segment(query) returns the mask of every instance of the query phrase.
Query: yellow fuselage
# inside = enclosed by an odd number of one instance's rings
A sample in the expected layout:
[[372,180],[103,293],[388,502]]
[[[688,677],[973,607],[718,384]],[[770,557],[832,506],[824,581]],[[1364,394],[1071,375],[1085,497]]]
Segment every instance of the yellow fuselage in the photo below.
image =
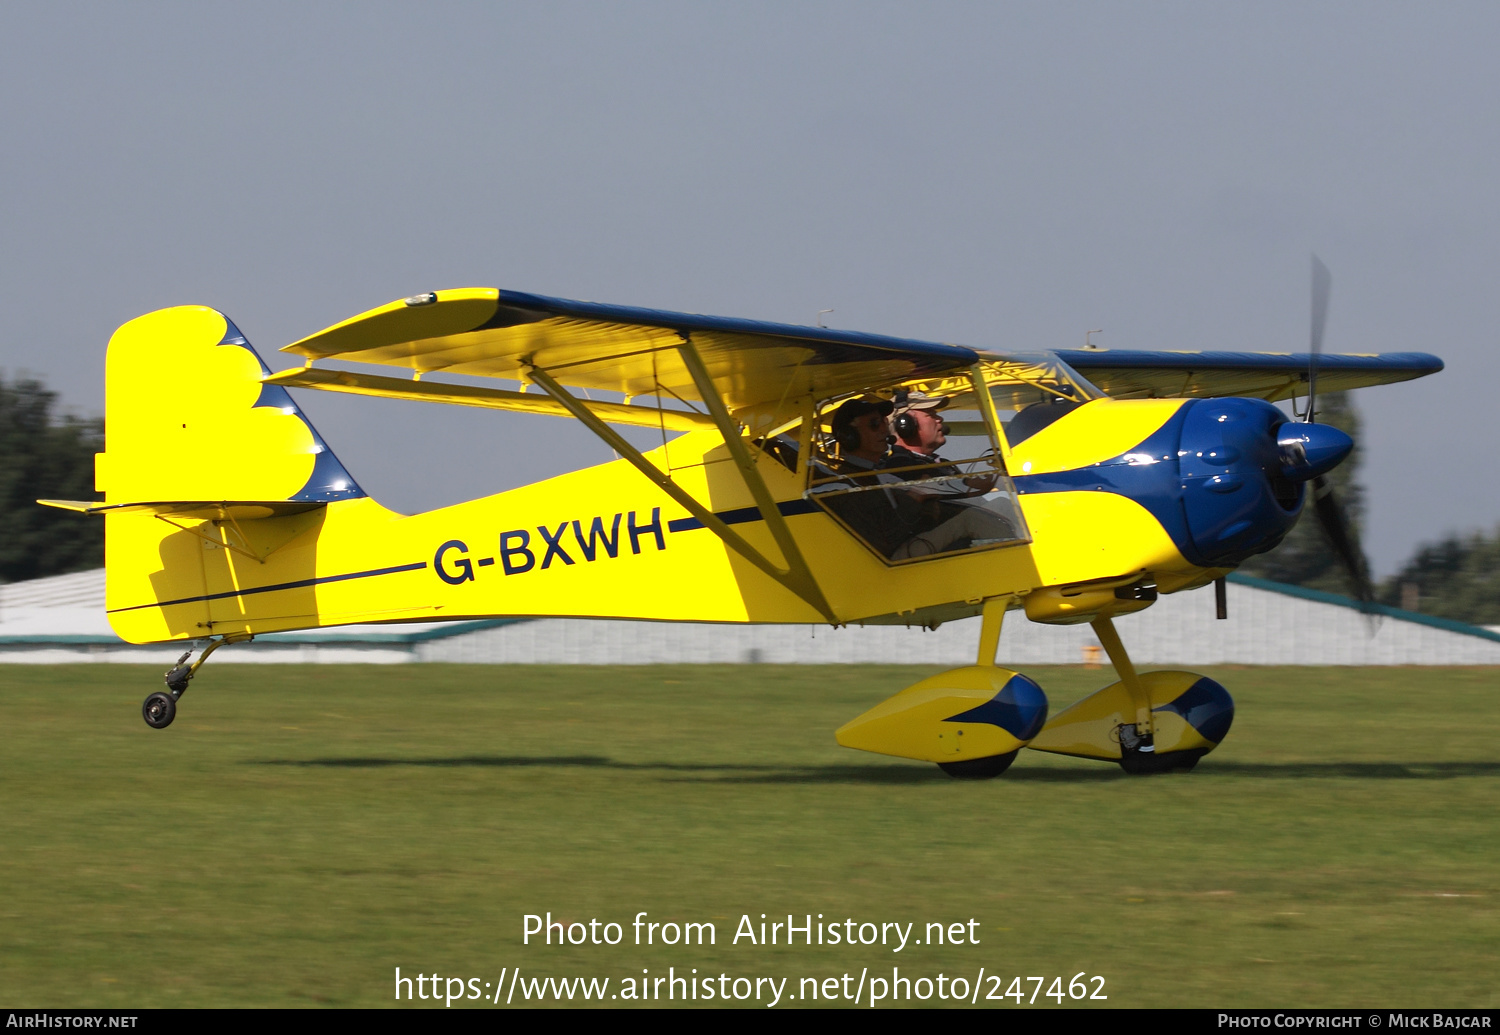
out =
[[[622,460],[413,517],[396,514],[368,498],[333,502],[302,514],[169,523],[150,513],[120,513],[107,516],[108,608],[114,629],[129,642],[145,642],[367,622],[449,620],[496,616],[575,616],[711,622],[821,623],[820,614],[742,559]],[[1186,561],[1147,509],[1114,492],[1027,493],[1019,497],[1033,542],[889,567],[822,512],[790,515],[787,524],[840,620],[923,623],[975,614],[984,598],[1147,573],[1185,583],[1203,572]],[[1089,404],[1025,443],[1011,455],[1012,470],[1032,473],[1082,467],[1119,453],[1166,420],[1179,402],[1100,402]],[[684,436],[647,455],[717,513],[753,510],[752,501],[715,431]],[[800,501],[804,489],[793,472],[766,456],[758,464],[777,501]],[[774,557],[776,548],[762,520],[750,519],[733,526],[757,548]]]

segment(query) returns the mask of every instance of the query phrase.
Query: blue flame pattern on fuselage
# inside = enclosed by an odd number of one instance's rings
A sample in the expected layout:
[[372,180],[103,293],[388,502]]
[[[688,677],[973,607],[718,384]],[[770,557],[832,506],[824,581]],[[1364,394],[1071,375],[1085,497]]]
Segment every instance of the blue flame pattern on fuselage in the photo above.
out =
[[1202,567],[1231,567],[1278,544],[1296,522],[1304,503],[1304,489],[1282,477],[1276,429],[1288,420],[1282,411],[1261,400],[1233,398],[1186,401],[1164,425],[1137,445],[1115,457],[1084,468],[1052,473],[1015,475],[1013,479],[1020,494],[1071,491],[1106,491],[1126,497],[1146,508],[1162,526],[1187,561]]

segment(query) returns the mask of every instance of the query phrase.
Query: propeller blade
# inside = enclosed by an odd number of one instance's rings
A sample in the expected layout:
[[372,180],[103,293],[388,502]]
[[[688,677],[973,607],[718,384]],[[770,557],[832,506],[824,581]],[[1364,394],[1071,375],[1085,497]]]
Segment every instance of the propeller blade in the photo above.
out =
[[1319,476],[1313,482],[1315,511],[1319,522],[1344,567],[1362,609],[1367,611],[1376,598],[1367,560],[1359,543],[1358,536],[1345,510],[1335,496],[1332,485],[1325,476]]
[[1317,256],[1312,255],[1312,297],[1308,399],[1306,417],[1307,423],[1315,422],[1316,381],[1327,318],[1331,286],[1331,273]]

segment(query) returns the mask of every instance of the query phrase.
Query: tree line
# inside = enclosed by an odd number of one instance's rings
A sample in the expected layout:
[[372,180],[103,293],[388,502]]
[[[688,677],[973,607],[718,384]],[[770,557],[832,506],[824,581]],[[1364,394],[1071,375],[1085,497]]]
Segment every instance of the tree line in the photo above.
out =
[[[1500,624],[1500,526],[1492,533],[1451,534],[1438,542],[1421,545],[1396,574],[1380,583],[1375,593],[1379,603],[1473,624]],[[1335,593],[1353,595],[1353,588],[1321,528],[1306,512],[1279,547],[1249,560],[1239,569],[1246,574]],[[1320,397],[1318,419],[1348,432],[1357,444],[1350,457],[1329,475],[1336,493],[1347,509],[1357,529],[1362,527],[1366,497],[1358,476],[1361,459],[1359,415],[1345,392]]]
[[56,394],[32,378],[9,381],[0,376],[0,581],[11,582],[101,567],[104,562],[103,520],[35,504],[39,498],[86,500],[94,498],[94,454],[104,448],[104,428],[102,419],[83,420],[55,414]]

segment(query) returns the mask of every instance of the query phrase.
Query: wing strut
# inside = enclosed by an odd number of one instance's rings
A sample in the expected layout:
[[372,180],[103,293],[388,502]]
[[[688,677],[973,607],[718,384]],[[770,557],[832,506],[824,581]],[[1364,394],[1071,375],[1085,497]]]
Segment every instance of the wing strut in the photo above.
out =
[[803,558],[782,515],[744,443],[739,425],[734,421],[692,342],[684,335],[679,352],[742,477],[785,560],[785,568],[776,565],[664,473],[540,367],[525,365],[524,373],[569,412],[740,555],[819,612],[831,624],[841,624]]
[[[554,400],[538,395],[479,386],[405,379],[350,371],[303,367],[275,374],[262,378],[262,383],[315,389],[378,397],[435,402],[561,416],[567,415]],[[713,426],[711,421],[697,413],[674,410],[664,410],[588,400],[584,405],[610,422],[645,427],[681,431],[701,430]]]

